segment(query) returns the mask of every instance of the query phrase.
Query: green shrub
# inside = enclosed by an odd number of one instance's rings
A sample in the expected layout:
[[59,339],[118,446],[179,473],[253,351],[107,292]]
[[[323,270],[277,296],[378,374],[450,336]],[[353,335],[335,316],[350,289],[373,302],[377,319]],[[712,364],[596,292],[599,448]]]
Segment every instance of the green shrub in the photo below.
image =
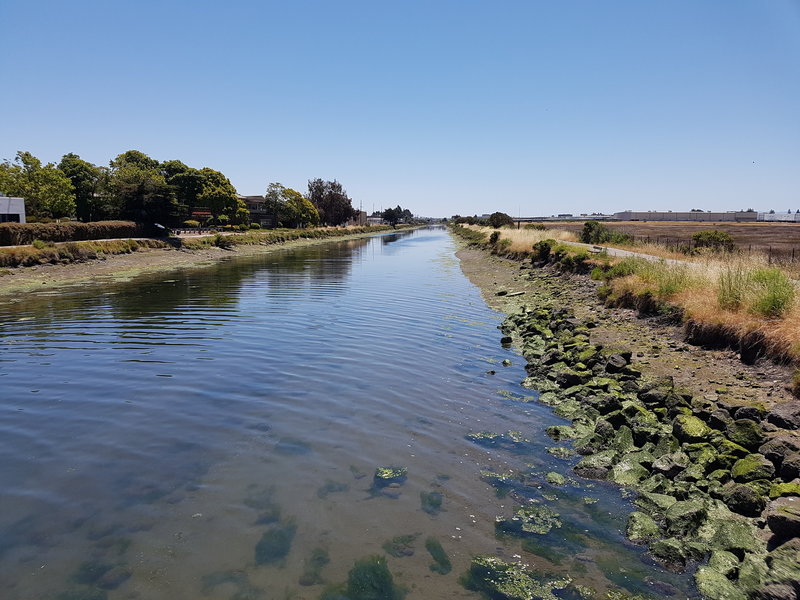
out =
[[552,249],[557,243],[554,239],[546,239],[533,244],[533,250],[534,254],[533,259],[539,261],[547,261],[549,260]]
[[489,240],[489,244],[493,245],[497,244],[498,241],[500,236],[500,232],[498,231],[493,231],[490,235]]
[[100,221],[87,223],[75,222],[47,223],[0,223],[0,246],[32,244],[33,240],[40,240],[46,242],[54,242],[77,241],[134,237],[145,237],[149,233],[144,226],[128,221]]
[[741,264],[734,264],[726,267],[720,274],[718,282],[718,303],[721,308],[729,310],[734,310],[739,308],[744,302],[746,298],[750,284],[750,278],[748,274]]
[[594,220],[590,220],[585,222],[582,230],[580,234],[580,240],[585,243],[594,244],[610,243],[619,244],[629,244],[632,240],[630,235],[617,231],[613,231],[598,221]]
[[549,228],[548,227],[542,224],[538,223],[533,223],[531,224],[527,224],[523,227],[528,230],[545,231]]
[[188,228],[200,228],[200,224],[198,220],[191,220],[186,220],[182,222],[182,226]]
[[259,223],[250,223],[249,228],[249,229],[253,230],[257,230],[261,229],[261,227]]
[[31,244],[33,247],[40,250],[45,248],[48,244],[47,243],[43,241],[38,239],[34,239]]
[[213,236],[213,245],[220,248],[225,249],[230,249],[235,246],[235,242],[231,236],[226,236],[218,233]]
[[498,229],[504,226],[513,226],[514,224],[513,218],[507,214],[500,212],[495,212],[490,215],[488,219],[490,226]]
[[731,235],[725,232],[718,230],[704,230],[694,234],[692,238],[697,248],[708,248],[714,251],[720,252],[725,251],[729,252],[735,249],[735,244]]
[[754,295],[749,307],[751,311],[767,317],[779,317],[790,308],[794,300],[796,290],[792,282],[783,272],[775,268],[763,268],[755,271],[751,276],[754,287]]

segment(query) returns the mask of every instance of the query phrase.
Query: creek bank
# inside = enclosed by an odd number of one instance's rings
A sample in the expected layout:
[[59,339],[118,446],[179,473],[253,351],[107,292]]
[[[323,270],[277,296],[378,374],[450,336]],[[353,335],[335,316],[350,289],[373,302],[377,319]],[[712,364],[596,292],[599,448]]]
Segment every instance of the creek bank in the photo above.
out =
[[[281,249],[319,244],[334,240],[339,241],[361,238],[393,230],[389,227],[373,227],[366,228],[315,230],[315,236],[289,235],[265,242],[252,241],[244,244],[232,243],[224,248],[213,243],[214,236],[181,238],[181,242],[174,247],[132,248],[123,253],[105,254],[101,252],[83,262],[74,262],[54,264],[48,263],[0,269],[0,297],[90,283],[105,283],[129,280],[143,274],[160,272],[183,268],[203,267],[236,256],[249,256]],[[234,240],[236,235],[229,235],[222,238]],[[241,234],[250,237],[257,234]],[[118,244],[126,240],[116,240]]]
[[[608,313],[620,314],[618,309],[602,309],[593,294],[575,292],[574,281],[546,269],[520,269],[520,265],[492,258],[476,250],[460,251],[464,271],[486,291],[526,291],[506,302],[510,294],[498,295],[509,315],[503,325],[504,342],[515,341],[525,358],[529,376],[523,384],[540,392],[539,400],[555,408],[560,415],[569,417],[571,424],[552,428],[547,432],[556,440],[565,441],[580,455],[573,469],[581,476],[613,482],[637,493],[637,509],[628,520],[627,537],[634,543],[647,544],[651,556],[673,570],[694,569],[699,591],[708,598],[796,598],[800,592],[800,563],[797,559],[800,541],[791,524],[799,523],[800,483],[797,479],[798,432],[794,427],[795,404],[769,402],[780,387],[755,388],[742,385],[742,397],[734,397],[717,384],[714,394],[695,390],[680,383],[695,380],[678,368],[674,376],[665,374],[640,346],[625,347],[625,336],[594,335],[608,328]],[[696,352],[682,347],[681,352],[667,353],[667,359]],[[651,346],[664,343],[649,329]],[[628,320],[647,330],[632,314]],[[597,343],[596,338],[614,340],[613,344]]]

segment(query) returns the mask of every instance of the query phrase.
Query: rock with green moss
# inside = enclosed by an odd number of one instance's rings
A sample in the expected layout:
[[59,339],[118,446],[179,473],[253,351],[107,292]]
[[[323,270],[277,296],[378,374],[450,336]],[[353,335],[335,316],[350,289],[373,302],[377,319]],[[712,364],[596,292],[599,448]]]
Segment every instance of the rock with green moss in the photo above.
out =
[[328,551],[320,546],[312,550],[310,556],[304,560],[303,571],[299,578],[298,582],[300,585],[307,586],[322,584],[324,582],[321,573],[323,567],[329,563],[330,559]]
[[441,511],[444,497],[442,493],[437,491],[433,491],[429,492],[421,491],[420,496],[421,509],[425,512],[435,517]]
[[703,597],[712,600],[748,600],[747,594],[743,592],[723,574],[707,566],[702,566],[695,572],[695,581],[699,590]]
[[782,497],[772,501],[769,505],[767,513],[767,523],[771,531],[778,537],[787,539],[800,537],[800,497],[793,496],[791,497]]
[[765,437],[761,425],[750,419],[737,419],[727,427],[727,436],[729,440],[753,452],[757,450],[765,441]]
[[771,479],[775,473],[775,469],[773,463],[760,454],[750,454],[735,462],[731,470],[732,476],[735,481],[743,483],[763,479]]
[[545,477],[545,479],[550,485],[557,486],[563,486],[566,482],[566,478],[562,475],[558,473],[554,472],[548,472]]
[[765,579],[767,583],[788,583],[796,586],[800,585],[800,559],[800,538],[795,538],[778,547],[768,554],[765,561],[770,569]]
[[382,547],[386,553],[396,558],[411,556],[415,553],[414,543],[420,534],[416,533],[417,534],[410,534],[397,536],[385,542]]
[[380,489],[388,486],[392,484],[403,484],[406,480],[408,471],[407,467],[400,467],[391,466],[387,467],[380,467],[376,469],[373,479],[373,487],[376,489]]
[[496,528],[504,532],[513,533],[518,535],[531,534],[545,534],[555,527],[561,527],[562,524],[557,513],[548,507],[542,504],[535,503],[518,508],[513,517],[509,518],[500,516],[496,517]]
[[660,536],[661,532],[655,521],[649,515],[636,511],[629,515],[626,531],[626,537],[632,542],[638,544],[646,543]]
[[788,496],[800,496],[800,482],[795,481],[793,482],[773,484],[770,488],[769,495],[771,499]]
[[677,501],[669,507],[665,514],[666,528],[667,533],[674,536],[687,537],[694,535],[707,517],[707,510],[704,502],[700,500]]
[[713,550],[709,559],[708,567],[727,577],[737,571],[740,562],[737,556],[731,552],[723,550]]
[[767,577],[769,572],[769,568],[766,562],[766,554],[746,554],[739,566],[737,584],[744,592],[752,594],[756,590],[760,589]]
[[766,499],[751,487],[744,484],[729,482],[723,486],[721,493],[721,498],[731,511],[747,516],[752,517],[759,516],[766,506]]
[[689,466],[691,461],[687,454],[681,451],[665,454],[657,458],[653,463],[652,468],[654,472],[663,474],[668,478],[673,478]]
[[716,523],[716,529],[710,541],[710,545],[716,550],[722,550],[731,552],[741,557],[749,553],[755,553],[764,552],[766,548],[765,544],[758,536],[758,532],[751,524],[740,518],[723,520]]
[[687,553],[683,543],[679,540],[675,538],[668,538],[654,541],[649,548],[650,554],[669,569],[675,571],[681,571],[685,567],[687,559]]
[[575,451],[569,448],[559,447],[550,447],[545,450],[551,455],[561,459],[568,459],[575,456]]
[[632,487],[650,476],[650,472],[638,462],[625,458],[613,466],[607,478],[619,485]]
[[584,457],[573,469],[576,474],[582,477],[590,479],[606,479],[611,468],[614,464],[616,453],[612,450],[606,450],[593,455]]
[[685,415],[679,415],[673,420],[672,427],[672,432],[679,441],[692,443],[695,442],[701,442],[709,438],[712,432],[711,428],[699,418],[695,416]]
[[664,515],[671,506],[677,502],[676,498],[669,495],[657,493],[641,492],[634,503],[641,508],[645,512],[651,515]]
[[448,555],[447,554],[439,541],[432,537],[429,537],[425,543],[426,550],[429,552],[434,562],[429,565],[431,571],[444,575],[448,573],[452,570],[452,565]]

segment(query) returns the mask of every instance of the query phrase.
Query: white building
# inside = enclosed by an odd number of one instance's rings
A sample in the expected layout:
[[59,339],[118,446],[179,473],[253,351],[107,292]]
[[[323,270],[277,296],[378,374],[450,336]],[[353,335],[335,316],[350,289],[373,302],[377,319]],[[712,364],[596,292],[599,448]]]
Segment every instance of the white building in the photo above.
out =
[[25,204],[23,198],[8,197],[0,195],[0,223],[10,222],[17,223],[26,223]]

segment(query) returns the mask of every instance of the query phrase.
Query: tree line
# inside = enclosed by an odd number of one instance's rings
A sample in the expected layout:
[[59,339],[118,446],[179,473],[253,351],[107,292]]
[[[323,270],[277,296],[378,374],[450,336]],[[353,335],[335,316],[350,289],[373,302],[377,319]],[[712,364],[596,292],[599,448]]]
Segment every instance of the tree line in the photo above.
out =
[[[198,210],[211,215],[204,224],[217,225],[231,224],[246,225],[250,220],[250,213],[245,202],[228,178],[220,171],[207,167],[193,168],[178,160],[158,161],[137,150],[128,150],[110,161],[108,167],[95,165],[72,153],[65,154],[59,163],[44,163],[29,152],[19,151],[14,160],[0,163],[0,193],[25,199],[27,215],[31,221],[46,221],[51,219],[74,218],[84,222],[117,219],[129,220],[144,223],[159,223],[172,228],[192,219],[192,214]],[[340,182],[313,179],[308,181],[308,191],[305,195],[277,183],[270,183],[264,196],[265,210],[274,217],[274,224],[287,227],[343,224],[358,214]]]

